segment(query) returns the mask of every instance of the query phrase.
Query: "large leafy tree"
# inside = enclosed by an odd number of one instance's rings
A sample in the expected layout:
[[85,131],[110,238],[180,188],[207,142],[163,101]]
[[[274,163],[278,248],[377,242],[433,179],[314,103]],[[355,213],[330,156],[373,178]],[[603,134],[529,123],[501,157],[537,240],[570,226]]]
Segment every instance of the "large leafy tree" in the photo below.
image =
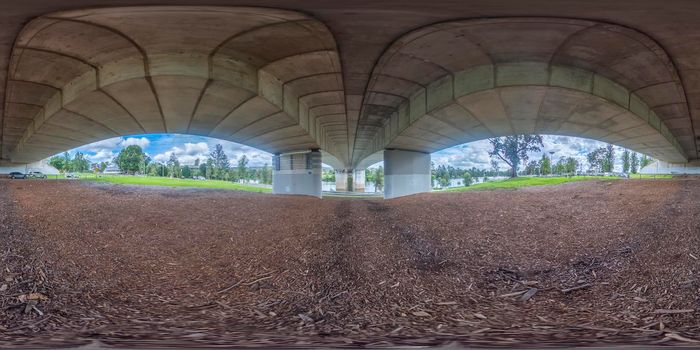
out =
[[212,161],[211,177],[218,179],[224,179],[228,173],[230,166],[228,158],[223,149],[223,147],[221,144],[217,144],[214,149],[210,154],[210,158]]
[[114,160],[118,167],[124,172],[132,174],[140,170],[144,163],[145,155],[141,147],[137,145],[131,145],[123,149],[122,149]]
[[170,157],[167,163],[168,166],[170,170],[170,177],[180,177],[181,170],[180,165],[179,159],[177,157],[174,153],[171,153]]
[[591,152],[587,154],[587,159],[591,170],[598,172],[612,172],[614,168],[614,147],[610,144],[605,147],[600,147]]
[[246,179],[247,177],[247,165],[249,161],[246,155],[242,155],[239,159],[237,163],[236,170],[236,172],[238,179]]
[[79,152],[76,152],[72,161],[71,160],[71,165],[72,171],[81,172],[88,172],[90,169],[90,161],[85,157],[83,153]]
[[631,156],[630,163],[630,170],[632,174],[636,174],[638,172],[639,166],[639,158],[637,153],[635,152],[633,152]]
[[54,156],[49,159],[49,164],[55,168],[60,172],[64,172],[66,170],[66,166],[65,157],[61,156]]
[[541,135],[516,135],[512,136],[493,138],[489,140],[494,149],[488,153],[492,159],[499,159],[511,167],[510,177],[517,177],[517,172],[520,164],[528,162],[528,152],[539,152],[543,146],[543,141]]
[[629,173],[630,169],[630,153],[628,150],[624,150],[621,157],[622,158],[623,172],[624,173],[626,174]]
[[541,175],[548,175],[552,173],[551,158],[545,154],[543,154],[541,159],[540,162],[540,171]]

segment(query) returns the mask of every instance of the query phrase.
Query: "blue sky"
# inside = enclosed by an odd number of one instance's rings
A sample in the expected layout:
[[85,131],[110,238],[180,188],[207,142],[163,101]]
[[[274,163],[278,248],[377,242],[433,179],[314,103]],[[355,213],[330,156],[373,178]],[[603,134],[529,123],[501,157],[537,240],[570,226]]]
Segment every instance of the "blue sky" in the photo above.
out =
[[[216,144],[222,144],[227,155],[233,163],[244,154],[248,157],[250,166],[262,166],[266,164],[271,164],[271,154],[254,148],[231,142],[206,137],[174,134],[153,134],[125,137],[120,137],[104,140],[69,151],[73,153],[79,151],[85,153],[92,162],[109,161],[115,157],[121,148],[134,144],[141,146],[148,155],[156,161],[163,162],[167,161],[172,153],[176,155],[182,164],[193,164],[196,159],[205,160]],[[432,154],[433,162],[437,165],[443,164],[466,168],[491,168],[491,161],[487,153],[491,147],[487,139],[449,148]],[[602,147],[607,144],[598,141],[574,137],[545,135],[542,152],[530,154],[531,159],[539,159],[543,152],[553,153],[555,161],[562,157],[575,157],[587,167],[586,154],[597,147]],[[622,153],[622,148],[616,147],[617,157]],[[503,171],[507,167],[502,165]],[[622,167],[618,163],[616,167]]]

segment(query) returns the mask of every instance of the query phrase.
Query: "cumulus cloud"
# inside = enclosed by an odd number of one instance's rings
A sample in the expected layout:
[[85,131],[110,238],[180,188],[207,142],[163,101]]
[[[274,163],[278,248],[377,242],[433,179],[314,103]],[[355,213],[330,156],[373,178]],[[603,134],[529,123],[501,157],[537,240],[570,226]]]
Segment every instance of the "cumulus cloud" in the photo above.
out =
[[204,163],[217,144],[221,144],[232,166],[244,155],[249,159],[248,165],[256,167],[271,164],[272,158],[271,154],[256,149],[232,142],[211,139],[209,140],[195,143],[187,142],[182,145],[173,146],[167,150],[152,157],[153,160],[159,162],[167,162],[173,153],[177,157],[181,164],[188,165],[193,165],[197,159]]
[[[584,169],[588,168],[586,155],[597,148],[607,146],[606,143],[594,140],[574,137],[565,136],[543,135],[543,141],[544,145],[541,152],[534,152],[529,154],[530,160],[536,160],[542,157],[543,154],[548,154],[555,162],[562,158],[573,157],[582,165]],[[491,159],[488,154],[492,148],[488,140],[483,140],[452,147],[432,154],[432,160],[437,165],[443,164],[463,168],[470,168],[475,167],[481,169],[491,169]],[[621,171],[622,167],[620,157],[625,148],[615,146],[615,171]],[[507,168],[506,164],[498,161],[500,170]]]
[[130,137],[125,139],[120,142],[119,146],[124,147],[126,147],[132,145],[137,145],[144,149],[148,147],[150,143],[150,140],[145,137],[138,138]]

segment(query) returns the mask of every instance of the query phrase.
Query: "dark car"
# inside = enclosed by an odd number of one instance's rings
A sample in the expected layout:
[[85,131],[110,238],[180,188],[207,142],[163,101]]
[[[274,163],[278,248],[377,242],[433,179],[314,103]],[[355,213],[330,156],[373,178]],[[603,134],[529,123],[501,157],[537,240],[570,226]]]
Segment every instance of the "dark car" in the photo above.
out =
[[39,179],[46,179],[47,177],[44,173],[37,171],[33,171],[28,174],[29,177]]
[[27,175],[23,173],[19,172],[12,172],[8,174],[11,179],[26,179],[27,177]]

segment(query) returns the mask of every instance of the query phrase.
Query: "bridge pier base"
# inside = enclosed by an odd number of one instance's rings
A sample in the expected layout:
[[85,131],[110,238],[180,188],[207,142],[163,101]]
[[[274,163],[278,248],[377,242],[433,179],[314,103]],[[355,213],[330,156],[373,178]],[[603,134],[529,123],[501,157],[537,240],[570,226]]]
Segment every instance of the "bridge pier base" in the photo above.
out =
[[431,159],[430,154],[419,152],[399,150],[384,150],[384,169],[385,175],[384,198],[389,199],[424,192],[430,192],[432,188],[431,181]]
[[673,163],[661,161],[657,160],[646,166],[640,169],[639,174],[667,174],[700,175],[700,161],[693,161],[685,163]]
[[307,195],[321,198],[322,193],[321,170],[321,154],[317,149],[312,151],[293,153],[280,154],[273,157],[273,194]]
[[364,192],[365,188],[365,169],[335,169],[336,189],[337,192]]

